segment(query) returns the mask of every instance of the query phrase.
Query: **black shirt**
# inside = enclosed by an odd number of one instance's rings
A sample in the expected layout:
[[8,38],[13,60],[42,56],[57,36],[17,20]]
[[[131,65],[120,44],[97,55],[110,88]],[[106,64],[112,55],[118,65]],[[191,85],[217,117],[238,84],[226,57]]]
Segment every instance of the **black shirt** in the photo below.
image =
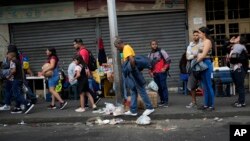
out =
[[12,75],[14,75],[14,79],[17,80],[23,80],[22,73],[22,68],[20,60],[17,59],[12,61],[15,63],[16,67],[16,72]]

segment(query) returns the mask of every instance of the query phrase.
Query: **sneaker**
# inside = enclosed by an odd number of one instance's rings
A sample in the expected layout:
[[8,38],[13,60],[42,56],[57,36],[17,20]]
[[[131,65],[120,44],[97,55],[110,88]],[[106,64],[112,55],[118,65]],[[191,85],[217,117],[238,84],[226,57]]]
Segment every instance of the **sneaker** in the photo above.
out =
[[208,106],[204,106],[204,105],[200,107],[199,106],[198,110],[205,110],[209,107]]
[[0,111],[6,111],[11,109],[11,107],[10,106],[5,104],[5,105],[0,107]]
[[51,105],[51,103],[47,108],[51,110],[53,110],[57,108],[55,105]]
[[124,115],[126,115],[137,116],[137,113],[132,113],[130,110],[124,113]]
[[164,105],[164,101],[163,103],[162,101],[158,103],[158,106],[161,107]]
[[78,107],[80,108],[75,109],[75,112],[85,112],[85,108],[84,108]]
[[234,106],[240,104],[238,103],[240,102],[236,101],[231,105]]
[[197,107],[197,104],[192,102],[190,104],[185,107],[188,108],[193,108]]
[[144,113],[142,114],[147,116],[154,112],[154,109],[147,109],[143,112]]
[[11,112],[11,114],[21,114],[22,113],[22,109],[19,107],[14,107],[14,108]]
[[67,103],[68,102],[64,101],[65,102],[60,104],[60,109],[63,110],[67,104]]
[[165,108],[169,107],[168,106],[168,103],[164,103],[163,106]]
[[242,103],[238,103],[234,105],[234,107],[239,108],[245,107],[247,105],[245,103],[241,104]]
[[97,106],[94,104],[92,107],[93,110],[97,110]]
[[96,93],[99,95],[103,94],[102,93],[102,91],[98,90]]
[[34,104],[28,103],[26,106],[25,111],[24,109],[24,114],[28,114],[32,109],[34,106]]
[[213,107],[209,107],[205,110],[210,111],[214,111],[216,109]]
[[100,101],[101,99],[102,98],[98,96],[98,98],[94,99],[94,103],[97,105]]

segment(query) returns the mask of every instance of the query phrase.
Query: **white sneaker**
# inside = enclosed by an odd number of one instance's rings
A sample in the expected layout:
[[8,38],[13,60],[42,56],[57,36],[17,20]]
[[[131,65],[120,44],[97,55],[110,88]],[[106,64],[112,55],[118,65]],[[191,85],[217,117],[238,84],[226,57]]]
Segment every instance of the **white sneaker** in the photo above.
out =
[[11,109],[11,107],[10,106],[5,104],[5,105],[0,107],[0,111],[6,111]]
[[92,107],[93,110],[97,110],[97,106],[94,104]]
[[124,115],[126,115],[137,116],[137,113],[132,113],[130,110],[124,113]]
[[82,107],[78,108],[74,111],[77,112],[85,112],[85,108],[80,108]]
[[193,103],[192,101],[190,104],[185,107],[188,108],[196,108],[197,106],[197,104]]
[[144,113],[142,114],[147,116],[154,112],[154,109],[147,109],[143,112]]

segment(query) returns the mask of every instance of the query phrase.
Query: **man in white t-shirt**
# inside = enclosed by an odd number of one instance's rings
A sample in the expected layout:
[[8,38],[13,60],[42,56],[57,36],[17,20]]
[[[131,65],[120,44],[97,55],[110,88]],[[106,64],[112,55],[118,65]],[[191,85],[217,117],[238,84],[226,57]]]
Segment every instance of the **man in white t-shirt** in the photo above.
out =
[[75,72],[75,67],[76,65],[73,60],[68,67],[68,77],[70,85],[70,86],[69,90],[70,88],[70,93],[73,93],[74,99],[75,100],[79,99],[78,98],[77,84],[77,80],[75,78],[74,80]]

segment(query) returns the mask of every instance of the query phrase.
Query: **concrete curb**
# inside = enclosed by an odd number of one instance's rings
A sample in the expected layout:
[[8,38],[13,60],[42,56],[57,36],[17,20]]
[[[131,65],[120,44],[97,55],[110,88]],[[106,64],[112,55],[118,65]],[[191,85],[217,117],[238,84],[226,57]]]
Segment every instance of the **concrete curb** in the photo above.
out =
[[[75,117],[77,116],[67,117],[32,117],[26,116],[19,118],[21,117],[11,118],[1,118],[1,120],[0,124],[17,124],[21,122],[22,121],[29,124],[40,123],[70,123],[79,122],[86,123],[87,120],[94,117],[99,117],[103,119],[107,119],[120,118],[126,121],[135,121],[140,115],[134,117],[130,116],[125,116],[123,115],[115,117],[110,115],[99,115],[93,116],[81,116]],[[149,117],[153,120],[157,120],[176,119],[193,119],[212,118],[218,117],[222,118],[238,116],[250,116],[250,111],[227,112],[217,112],[215,111],[211,112],[205,111],[207,112],[187,113],[165,114],[154,113]]]

